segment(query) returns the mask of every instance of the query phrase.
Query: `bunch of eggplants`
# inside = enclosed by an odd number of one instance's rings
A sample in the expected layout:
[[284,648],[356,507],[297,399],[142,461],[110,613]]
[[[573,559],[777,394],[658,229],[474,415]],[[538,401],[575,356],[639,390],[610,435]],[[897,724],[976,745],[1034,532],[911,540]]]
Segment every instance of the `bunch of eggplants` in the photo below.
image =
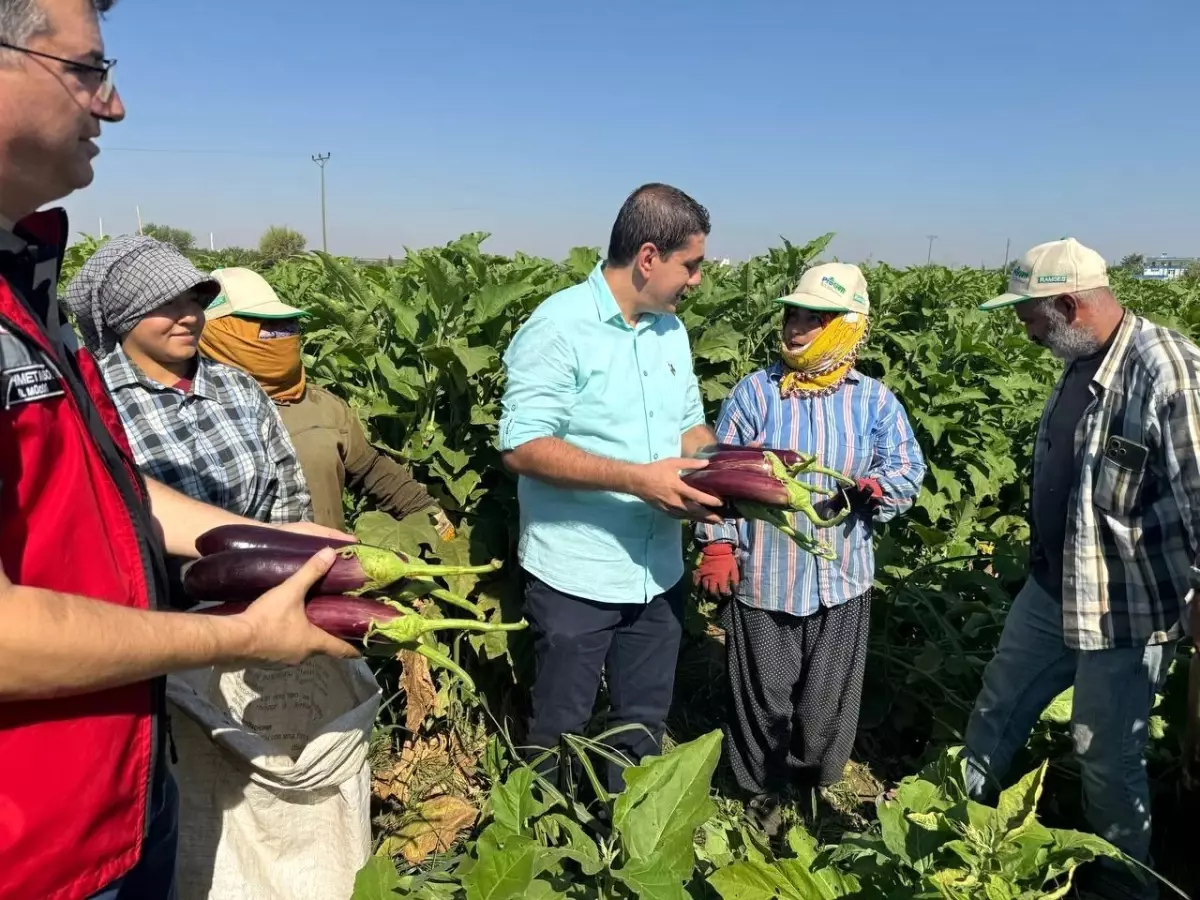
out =
[[826,475],[843,488],[855,486],[854,480],[837,471],[819,465],[816,457],[781,448],[714,444],[695,454],[709,463],[705,468],[691,471],[681,477],[686,483],[723,501],[724,505],[717,513],[727,518],[744,518],[761,520],[773,525],[786,534],[801,548],[823,559],[831,560],[837,558],[831,547],[817,540],[814,535],[798,531],[795,514],[802,514],[815,528],[829,528],[841,524],[850,513],[850,504],[844,495],[841,510],[824,519],[813,505],[812,494],[834,496],[840,491],[800,480],[801,475]]
[[[499,561],[479,566],[447,566],[430,564],[409,555],[373,545],[293,533],[262,526],[228,524],[203,533],[195,543],[201,556],[184,567],[182,577],[184,591],[194,602],[216,601],[217,605],[197,610],[203,614],[228,615],[244,611],[252,601],[298,572],[311,557],[328,546],[337,552],[337,559],[312,590],[305,607],[309,622],[342,639],[365,642],[379,636],[399,649],[411,649],[458,676],[472,692],[475,688],[473,681],[452,658],[420,640],[424,635],[445,630],[487,632],[520,630],[528,626],[524,620],[514,623],[488,623],[477,605],[436,585],[429,578],[495,572],[503,565]],[[429,619],[391,598],[366,597],[367,594],[388,594],[405,597],[428,596],[471,612],[475,619]]]

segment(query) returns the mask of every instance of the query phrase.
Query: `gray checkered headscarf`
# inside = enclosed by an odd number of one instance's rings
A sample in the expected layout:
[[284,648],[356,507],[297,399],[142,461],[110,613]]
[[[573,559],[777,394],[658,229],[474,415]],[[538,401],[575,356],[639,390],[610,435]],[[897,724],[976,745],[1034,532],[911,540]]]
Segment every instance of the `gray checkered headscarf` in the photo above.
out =
[[85,263],[66,289],[64,305],[75,317],[86,347],[99,359],[113,352],[120,342],[148,313],[193,288],[203,286],[211,299],[220,292],[220,284],[202,273],[174,246],[150,237],[133,235],[113,238],[107,242]]

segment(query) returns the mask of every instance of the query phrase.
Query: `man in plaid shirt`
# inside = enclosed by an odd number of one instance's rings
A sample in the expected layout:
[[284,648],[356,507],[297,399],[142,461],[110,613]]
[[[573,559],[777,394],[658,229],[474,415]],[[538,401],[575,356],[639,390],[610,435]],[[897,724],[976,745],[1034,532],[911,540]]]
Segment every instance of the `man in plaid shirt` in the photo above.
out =
[[[1190,590],[1200,573],[1195,567],[1200,528],[1200,349],[1182,336],[1124,310],[1109,289],[1106,263],[1100,255],[1069,238],[1036,246],[1013,269],[1009,292],[982,305],[985,310],[1013,306],[1031,339],[1065,361],[1065,369],[1044,410],[1035,445],[1031,497],[1031,573],[1009,612],[997,653],[989,665],[966,733],[970,789],[977,797],[1003,777],[1041,712],[1055,696],[1073,685],[1072,735],[1081,767],[1086,814],[1093,829],[1140,863],[1149,860],[1150,800],[1143,759],[1151,708],[1186,626]],[[1116,898],[1156,897],[1157,888],[1116,864],[1096,870],[1095,895]]]

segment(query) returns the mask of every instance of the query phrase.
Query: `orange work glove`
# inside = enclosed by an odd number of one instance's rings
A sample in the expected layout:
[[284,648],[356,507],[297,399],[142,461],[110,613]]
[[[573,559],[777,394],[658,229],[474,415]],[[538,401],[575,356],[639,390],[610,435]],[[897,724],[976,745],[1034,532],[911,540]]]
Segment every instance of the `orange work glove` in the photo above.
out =
[[705,591],[713,595],[729,596],[740,581],[740,575],[732,544],[714,542],[703,546],[701,563],[693,573],[694,584],[702,586]]

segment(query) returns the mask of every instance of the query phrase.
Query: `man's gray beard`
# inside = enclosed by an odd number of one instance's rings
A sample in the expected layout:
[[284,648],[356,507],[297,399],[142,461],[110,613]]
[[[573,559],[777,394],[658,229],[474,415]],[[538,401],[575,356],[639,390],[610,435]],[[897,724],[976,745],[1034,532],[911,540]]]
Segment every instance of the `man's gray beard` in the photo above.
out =
[[1048,325],[1047,333],[1043,343],[1056,357],[1068,362],[1084,357],[1090,356],[1100,350],[1102,346],[1101,342],[1083,328],[1070,325],[1063,314],[1055,308],[1052,307],[1046,310]]

